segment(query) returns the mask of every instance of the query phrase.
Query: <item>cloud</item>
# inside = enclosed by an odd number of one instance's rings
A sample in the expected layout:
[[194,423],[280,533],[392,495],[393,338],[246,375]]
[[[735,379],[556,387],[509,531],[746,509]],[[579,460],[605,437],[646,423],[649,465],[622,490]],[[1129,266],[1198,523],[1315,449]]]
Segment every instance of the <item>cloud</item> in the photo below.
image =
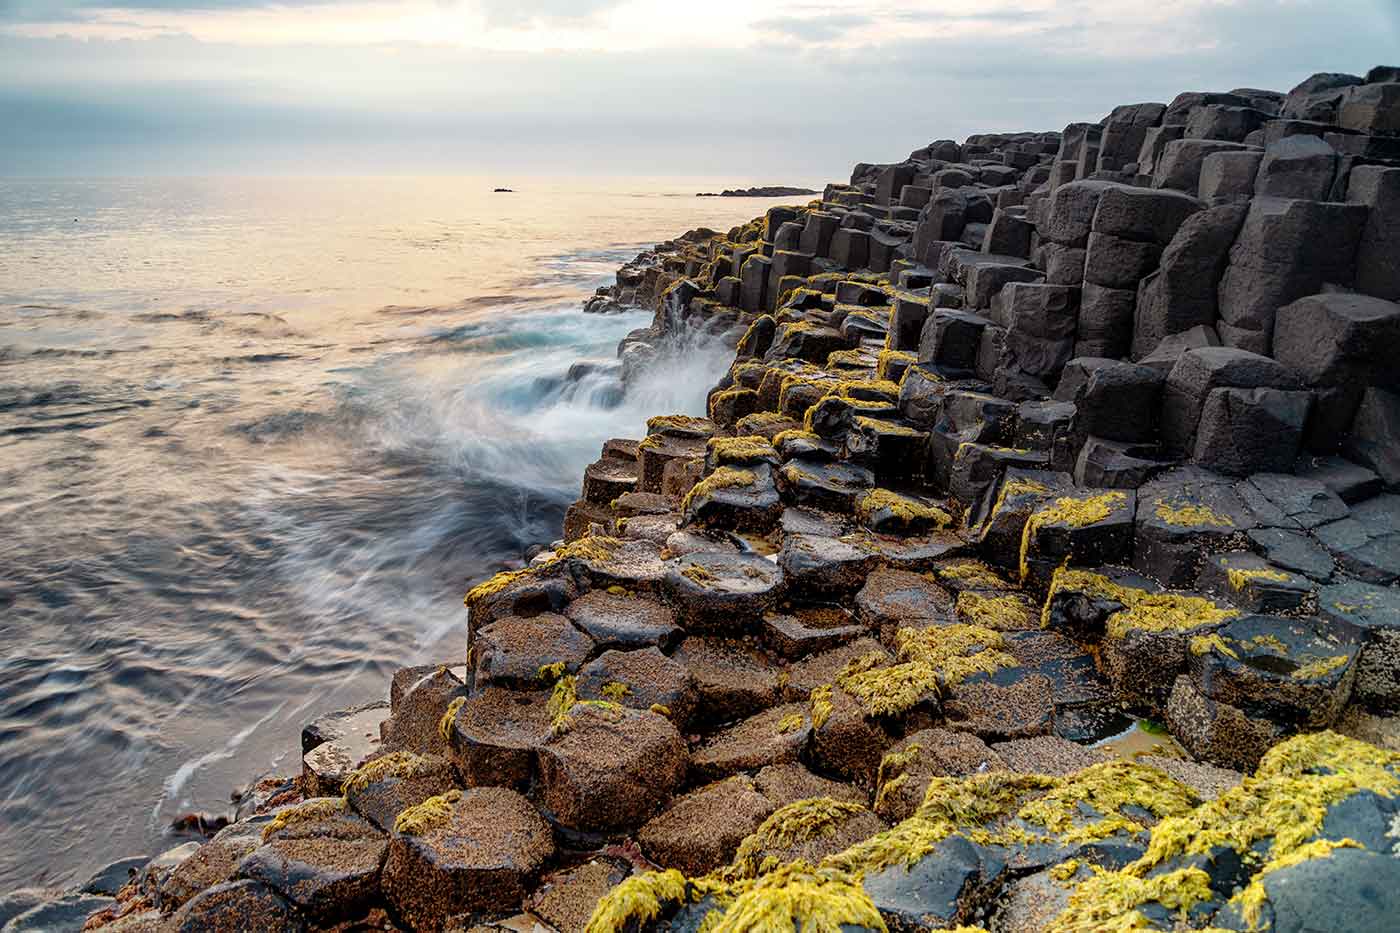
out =
[[814,16],[790,16],[770,18],[755,22],[752,27],[760,32],[776,33],[789,38],[809,42],[826,42],[842,38],[853,30],[875,22],[871,16],[862,14],[829,14]]
[[487,25],[492,27],[513,28],[525,26],[535,23],[579,21],[588,19],[603,11],[622,5],[626,0],[477,0],[476,5],[485,18]]

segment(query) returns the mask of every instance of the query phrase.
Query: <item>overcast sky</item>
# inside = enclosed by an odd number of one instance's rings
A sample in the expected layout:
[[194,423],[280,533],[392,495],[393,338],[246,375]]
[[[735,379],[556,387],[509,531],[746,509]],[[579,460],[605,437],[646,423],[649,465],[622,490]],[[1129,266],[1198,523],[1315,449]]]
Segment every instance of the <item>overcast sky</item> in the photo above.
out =
[[744,0],[113,0],[0,0],[0,175],[376,172],[704,175],[756,182],[812,182],[844,177],[853,161],[896,160],[931,140],[984,131],[1062,128],[1069,121],[1098,119],[1117,103],[1170,99],[1176,92],[1253,86],[1284,90],[1316,71],[1362,72],[1376,63],[1400,64],[1400,0],[978,0],[866,4]]

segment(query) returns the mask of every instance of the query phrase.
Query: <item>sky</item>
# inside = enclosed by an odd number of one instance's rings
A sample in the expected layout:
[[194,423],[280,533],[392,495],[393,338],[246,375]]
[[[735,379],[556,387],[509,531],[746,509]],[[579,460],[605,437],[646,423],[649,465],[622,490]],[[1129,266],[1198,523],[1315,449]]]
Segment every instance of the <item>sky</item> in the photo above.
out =
[[896,161],[932,140],[992,131],[1057,130],[1069,122],[1098,119],[1119,103],[1169,99],[1179,91],[1261,87],[1285,91],[1314,71],[1364,72],[1375,63],[1400,64],[1400,0],[949,0],[863,4],[754,0],[0,0],[0,175],[140,175],[394,173],[703,176],[733,178],[735,183],[814,184],[845,177],[856,161]]

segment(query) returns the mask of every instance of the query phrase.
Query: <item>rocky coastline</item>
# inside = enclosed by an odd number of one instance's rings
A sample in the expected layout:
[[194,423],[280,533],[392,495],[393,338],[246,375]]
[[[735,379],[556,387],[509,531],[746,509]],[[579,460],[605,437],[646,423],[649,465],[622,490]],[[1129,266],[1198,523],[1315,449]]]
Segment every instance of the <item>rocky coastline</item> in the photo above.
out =
[[697,193],[695,197],[782,197],[811,195],[820,193],[814,189],[786,186],[757,186],[744,189],[725,189],[720,192],[705,192]]
[[1095,124],[934,142],[896,163],[856,165],[848,182],[724,233],[697,229],[637,256],[584,309],[654,308],[653,323],[622,340],[615,369],[623,387],[691,343],[722,341],[735,355],[702,416],[664,412],[601,449],[557,542],[467,592],[470,620],[461,655],[394,674],[386,700],[320,717],[302,730],[300,774],[258,782],[210,840],[115,864],[72,891],[22,890],[0,898],[0,930],[210,931],[883,931],[1388,930],[1400,905],[1400,179],[1400,67],[1313,76],[1287,93],[1245,88],[1121,106]]

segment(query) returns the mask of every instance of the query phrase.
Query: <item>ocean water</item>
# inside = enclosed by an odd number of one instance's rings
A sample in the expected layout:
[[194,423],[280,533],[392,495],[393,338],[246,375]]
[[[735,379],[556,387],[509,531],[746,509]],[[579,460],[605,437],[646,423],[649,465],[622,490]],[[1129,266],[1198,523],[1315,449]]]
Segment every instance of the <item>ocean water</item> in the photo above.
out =
[[468,585],[559,535],[564,509],[578,495],[582,470],[609,436],[639,436],[648,414],[702,410],[705,392],[727,365],[727,352],[693,347],[621,401],[603,380],[566,381],[568,366],[581,359],[611,359],[622,335],[649,322],[651,314],[583,315],[579,302],[641,248],[701,224],[724,230],[781,201],[690,197],[739,180],[521,181],[515,194],[493,194],[489,178],[55,180],[0,180],[0,892],[28,883],[70,883],[118,856],[155,853],[182,840],[167,833],[169,821],[189,811],[229,812],[229,791],[266,773],[299,771],[299,727],[321,713],[384,696],[394,668],[461,657],[466,642],[462,595]]

